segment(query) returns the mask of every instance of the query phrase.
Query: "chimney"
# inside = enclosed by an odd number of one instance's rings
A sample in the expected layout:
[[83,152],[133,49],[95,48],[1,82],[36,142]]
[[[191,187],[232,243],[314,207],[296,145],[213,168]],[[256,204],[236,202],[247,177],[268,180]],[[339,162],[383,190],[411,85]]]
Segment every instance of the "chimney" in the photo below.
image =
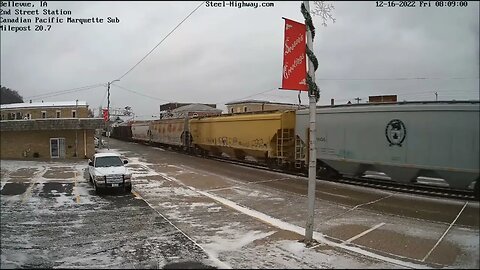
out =
[[332,97],[331,102],[331,106],[334,106],[334,99]]

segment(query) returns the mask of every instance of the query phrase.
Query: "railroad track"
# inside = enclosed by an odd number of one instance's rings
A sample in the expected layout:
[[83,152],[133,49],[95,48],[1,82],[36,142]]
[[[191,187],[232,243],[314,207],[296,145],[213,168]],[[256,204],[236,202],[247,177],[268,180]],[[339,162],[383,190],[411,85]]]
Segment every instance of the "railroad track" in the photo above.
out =
[[[318,180],[328,181],[358,186],[375,188],[378,189],[414,194],[424,195],[439,198],[449,198],[475,201],[479,201],[479,198],[475,198],[474,190],[464,190],[454,189],[446,187],[434,186],[419,183],[413,184],[394,182],[389,180],[367,177],[343,177],[340,179],[326,179],[317,177]],[[308,173],[288,171],[278,168],[272,168],[265,165],[247,161],[234,160],[226,157],[210,156],[204,156],[191,153],[187,153],[190,155],[209,159],[246,167],[273,172],[276,172],[296,176],[308,177]],[[188,154],[183,151],[169,147],[160,147],[164,149],[184,154]]]
[[[424,195],[441,198],[449,198],[476,201],[478,201],[473,191],[454,189],[446,187],[434,186],[419,183],[413,184],[394,182],[390,180],[386,180],[368,177],[344,177],[340,179],[325,179],[317,177],[318,180],[321,180],[335,182],[359,186],[376,188],[377,189],[388,190],[406,193]],[[272,168],[258,164],[233,160],[227,158],[208,156],[207,158],[236,165],[258,169],[277,172],[296,176],[309,177],[306,173],[286,171],[281,169]]]
[[415,184],[407,184],[395,182],[387,180],[382,180],[373,178],[363,177],[358,178],[345,178],[333,181],[337,182],[361,186],[371,187],[379,189],[395,191],[413,194],[427,195],[428,196],[446,198],[450,198],[466,200],[479,201],[475,197],[474,191],[453,189],[444,187],[431,186],[419,183]]

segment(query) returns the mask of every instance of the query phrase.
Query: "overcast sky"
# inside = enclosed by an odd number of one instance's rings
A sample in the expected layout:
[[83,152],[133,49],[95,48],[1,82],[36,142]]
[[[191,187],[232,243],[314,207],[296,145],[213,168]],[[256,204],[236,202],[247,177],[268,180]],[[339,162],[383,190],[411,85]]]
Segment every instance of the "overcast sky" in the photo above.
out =
[[[368,101],[368,95],[397,94],[400,100],[434,100],[437,91],[439,100],[479,99],[479,2],[468,2],[468,7],[435,7],[435,1],[431,1],[431,7],[414,7],[376,7],[376,1],[368,2],[331,2],[336,8],[332,11],[336,21],[323,28],[320,16],[313,17],[317,33],[314,43],[314,51],[320,63],[316,76],[321,92],[319,104],[329,104],[332,97],[339,105],[358,97]],[[284,17],[303,22],[299,1],[291,2],[274,2],[274,7],[267,8],[201,7],[192,15],[139,65],[115,84],[133,91],[129,91],[115,86],[111,86],[111,108],[131,106],[137,116],[159,115],[159,104],[170,102],[190,102],[215,103],[223,110],[225,103],[245,99],[258,99],[279,102],[298,103],[297,92],[280,90],[282,75]],[[108,82],[121,77],[141,59],[201,2],[48,2],[48,8],[68,10],[73,14],[61,18],[119,17],[120,22],[116,24],[52,24],[50,31],[36,32],[23,32],[1,31],[1,85],[17,90],[25,101],[55,101],[84,100],[97,112],[99,106],[107,107],[106,86],[55,96],[49,93]],[[305,92],[301,95],[302,104],[308,104],[308,97]]]

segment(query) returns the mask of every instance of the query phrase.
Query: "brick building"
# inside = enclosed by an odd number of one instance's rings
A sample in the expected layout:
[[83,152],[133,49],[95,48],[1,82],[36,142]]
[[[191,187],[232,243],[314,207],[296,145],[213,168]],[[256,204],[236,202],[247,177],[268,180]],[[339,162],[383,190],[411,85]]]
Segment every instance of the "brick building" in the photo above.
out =
[[397,95],[382,95],[378,96],[369,96],[369,103],[390,103],[397,102]]
[[19,103],[0,105],[1,118],[0,125],[0,159],[27,159],[38,158],[42,159],[59,158],[86,158],[90,157],[95,153],[94,140],[95,130],[104,127],[104,123],[102,118],[91,118],[89,114],[88,106],[86,102],[76,101],[71,102]]

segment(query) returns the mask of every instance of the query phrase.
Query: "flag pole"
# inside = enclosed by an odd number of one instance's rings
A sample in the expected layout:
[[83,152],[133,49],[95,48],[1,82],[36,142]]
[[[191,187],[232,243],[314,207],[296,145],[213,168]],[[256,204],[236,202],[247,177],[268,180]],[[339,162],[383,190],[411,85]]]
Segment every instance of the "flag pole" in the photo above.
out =
[[[315,204],[316,169],[316,101],[317,103],[315,92],[310,89],[309,94],[309,148],[308,191],[308,205],[305,235],[305,241],[306,245],[311,245],[313,242],[314,214]],[[309,57],[308,66],[308,73],[314,84],[315,82],[315,72],[313,63]],[[313,52],[312,39],[312,33],[309,25],[307,23],[307,47]],[[309,1],[302,1],[308,13],[310,12]]]

